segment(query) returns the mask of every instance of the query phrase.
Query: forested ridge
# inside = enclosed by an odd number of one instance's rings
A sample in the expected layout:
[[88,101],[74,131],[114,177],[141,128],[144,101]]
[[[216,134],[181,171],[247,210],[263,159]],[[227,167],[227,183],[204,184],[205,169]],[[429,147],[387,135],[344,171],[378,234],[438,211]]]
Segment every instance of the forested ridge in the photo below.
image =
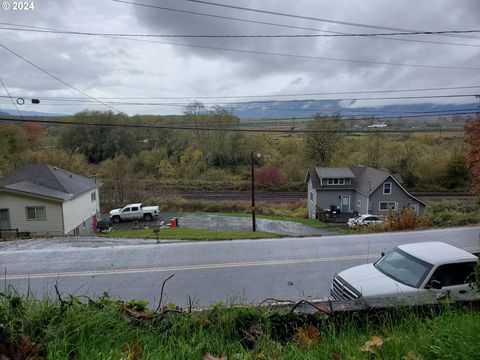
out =
[[[115,188],[118,201],[125,201],[141,192],[148,186],[175,188],[241,189],[248,187],[252,151],[262,155],[255,165],[256,181],[259,187],[271,190],[305,190],[305,174],[310,166],[352,166],[360,164],[377,168],[401,175],[407,188],[412,191],[469,191],[468,151],[476,145],[466,142],[465,132],[417,132],[407,131],[403,133],[373,132],[365,133],[345,132],[346,121],[337,116],[317,116],[306,124],[305,131],[272,133],[260,128],[254,132],[235,131],[242,129],[239,118],[220,106],[207,111],[200,102],[187,106],[184,116],[131,116],[110,112],[84,111],[71,116],[54,119],[66,123],[62,125],[29,122],[0,124],[0,175],[4,175],[16,167],[29,162],[44,162],[68,170],[99,179],[105,188]],[[478,121],[470,121],[470,132],[478,126]]]

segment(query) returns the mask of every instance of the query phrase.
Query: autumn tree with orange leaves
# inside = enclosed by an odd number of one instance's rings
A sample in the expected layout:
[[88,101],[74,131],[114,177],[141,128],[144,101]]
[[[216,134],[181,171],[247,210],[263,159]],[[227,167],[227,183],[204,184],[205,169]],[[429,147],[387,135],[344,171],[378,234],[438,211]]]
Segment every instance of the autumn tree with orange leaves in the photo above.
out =
[[467,121],[465,126],[466,136],[466,141],[469,146],[466,159],[470,174],[470,183],[471,191],[475,194],[480,197],[480,113],[478,113],[476,120],[471,120]]

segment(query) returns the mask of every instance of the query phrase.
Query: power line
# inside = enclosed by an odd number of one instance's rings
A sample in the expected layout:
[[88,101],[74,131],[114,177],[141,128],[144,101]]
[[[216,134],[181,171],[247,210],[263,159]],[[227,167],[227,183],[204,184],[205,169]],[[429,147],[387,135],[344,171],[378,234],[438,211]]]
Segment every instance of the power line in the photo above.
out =
[[369,133],[428,133],[440,131],[457,132],[464,132],[464,129],[446,129],[442,128],[436,129],[410,129],[406,130],[390,129],[360,130],[298,130],[292,129],[288,130],[274,129],[227,128],[205,127],[168,126],[162,125],[140,124],[125,124],[91,123],[74,121],[70,122],[51,120],[21,119],[13,119],[0,117],[0,121],[37,123],[55,125],[71,125],[88,126],[111,127],[119,127],[143,129],[163,129],[174,130],[197,131],[228,132],[239,132],[262,133],[342,133],[346,134]]
[[17,57],[26,62],[37,69],[46,74],[65,85],[71,88],[89,98],[117,112],[121,112],[119,110],[91,96],[85,92],[72,85],[67,82],[56,76],[39,66],[17,53],[12,50],[6,46],[0,43],[0,47],[4,48],[6,50]]
[[[445,95],[427,95],[405,96],[394,96],[372,97],[356,97],[309,99],[295,99],[276,101],[276,103],[295,103],[309,101],[361,101],[384,100],[399,100],[406,99],[410,100],[415,99],[431,99],[454,98],[459,98],[474,97],[479,96],[476,94],[449,94]],[[105,104],[133,105],[145,106],[143,105],[152,106],[186,106],[192,104],[192,102],[155,102],[111,101],[104,101]],[[269,104],[271,101],[264,100],[258,101],[226,102],[203,102],[202,105],[240,105],[263,104]],[[68,101],[73,102],[90,103],[87,101],[82,99],[53,97],[49,98],[49,99],[57,101]]]
[[[231,20],[241,22],[286,28],[289,28],[302,30],[317,31],[335,34],[349,34],[347,33],[320,29],[283,24],[252,20],[206,13],[184,10],[165,7],[149,4],[120,0],[111,0],[115,2],[128,4],[143,7],[179,13],[222,19],[223,20]],[[393,38],[378,36],[373,38],[398,41],[424,43],[428,44],[462,46],[480,47],[480,45],[474,44],[469,44],[445,42],[421,40],[415,39],[406,39],[391,37]]]
[[16,109],[21,119],[22,118],[23,120],[23,117],[16,103],[10,95],[10,94],[6,86],[1,77],[0,76],[0,81],[8,97],[11,101]]
[[[462,115],[468,115],[477,114],[480,110],[480,109],[472,109],[470,110],[466,109],[461,111],[453,110],[447,110],[439,112],[431,113],[423,113],[413,112],[410,114],[406,113],[392,116],[374,116],[372,119],[379,121],[392,120],[392,119],[399,120],[403,119],[420,118],[437,117],[441,116]],[[292,117],[264,118],[258,119],[255,121],[259,121],[260,126],[262,121],[285,121],[310,120],[314,119],[318,116],[328,116],[318,113],[312,116]],[[361,119],[352,119],[352,115],[339,115],[342,113],[340,111],[338,115],[334,115],[331,120],[334,121],[338,119],[343,120],[363,120]],[[370,118],[371,114],[368,113],[363,115],[358,115],[363,117],[363,119]],[[208,118],[208,113],[203,115],[198,115],[203,119]],[[207,124],[211,124],[212,121],[207,119]],[[251,119],[246,119],[242,121],[253,120]],[[184,123],[182,120],[182,124]]]
[[169,45],[185,47],[208,49],[209,50],[215,50],[262,55],[277,56],[293,58],[299,58],[311,60],[331,61],[353,63],[357,63],[375,65],[400,66],[403,67],[427,68],[438,69],[461,70],[480,70],[480,67],[449,66],[405,63],[383,62],[368,60],[346,59],[314,56],[294,54],[284,53],[279,53],[255,50],[247,50],[231,48],[202,45],[185,44],[181,43],[158,41],[121,37],[111,36],[107,37],[114,38],[123,39],[131,41],[136,41]]
[[[418,30],[413,30],[402,28],[375,25],[358,23],[335,20],[307,16],[284,13],[271,11],[231,5],[200,0],[187,0],[187,1],[195,3],[218,7],[221,7],[259,13],[279,16],[313,21],[330,23],[351,26],[373,29],[376,29],[392,31],[409,32],[414,32]],[[474,37],[460,36],[456,35],[455,37],[460,37],[478,39],[478,37]],[[453,37],[455,35],[449,35]]]
[[393,32],[391,33],[358,33],[336,34],[248,34],[234,35],[202,34],[150,34],[128,33],[112,33],[90,32],[67,30],[62,30],[34,29],[14,27],[0,27],[0,30],[17,31],[40,33],[95,36],[110,37],[143,37],[166,38],[310,38],[333,37],[365,37],[388,36],[423,35],[454,34],[473,33],[480,33],[480,30],[454,30],[432,31]]
[[[319,113],[345,114],[344,118],[348,118],[350,116],[366,116],[378,114],[398,114],[397,116],[393,116],[390,118],[396,118],[399,116],[409,116],[417,114],[421,114],[439,116],[445,115],[466,114],[475,113],[480,110],[476,108],[448,109],[444,110],[416,111],[401,111],[376,109],[366,110],[351,108],[323,109],[314,109],[278,108],[249,107],[248,109],[232,107],[226,107],[226,109],[234,112],[241,113],[242,110],[248,111],[259,110],[266,112],[273,111],[292,111],[296,112]],[[69,106],[88,105],[93,103],[51,103],[45,104],[44,102],[43,106]],[[184,105],[141,104],[148,106],[165,106],[184,107]],[[208,110],[213,108],[205,108]],[[8,104],[6,103],[0,103],[1,104]],[[276,120],[277,118],[271,119]]]
[[[291,111],[300,112],[337,113],[341,114],[343,113],[355,115],[368,115],[377,113],[386,114],[399,114],[405,116],[412,114],[439,114],[441,115],[446,112],[454,114],[460,112],[472,111],[475,112],[480,110],[476,108],[466,108],[441,110],[419,111],[402,111],[375,109],[361,110],[365,108],[336,108],[332,109],[316,108],[274,108],[254,107],[242,108],[244,107],[226,106],[225,109],[232,111],[239,111],[237,112],[254,110],[269,111]],[[114,102],[118,105],[133,106],[159,106],[184,107],[189,104],[143,103],[130,103]],[[62,103],[43,103],[44,106],[67,106],[86,105],[93,104],[93,102],[82,102],[79,101],[71,103],[66,102]],[[210,110],[214,107],[205,107],[206,110]],[[6,96],[0,96],[0,98],[6,98]],[[9,104],[7,103],[0,103],[1,104]]]
[[[428,88],[400,89],[373,90],[355,91],[331,92],[301,93],[281,94],[246,95],[242,94],[238,95],[220,96],[182,96],[146,97],[97,97],[97,99],[110,100],[128,99],[129,100],[179,100],[202,99],[225,99],[248,98],[264,98],[310,96],[333,95],[364,94],[366,94],[408,92],[431,91],[453,90],[468,89],[476,89],[480,88],[480,85],[473,85],[469,86],[442,87]],[[49,99],[63,101],[69,99],[73,101],[83,99],[71,97],[43,96],[42,99]]]

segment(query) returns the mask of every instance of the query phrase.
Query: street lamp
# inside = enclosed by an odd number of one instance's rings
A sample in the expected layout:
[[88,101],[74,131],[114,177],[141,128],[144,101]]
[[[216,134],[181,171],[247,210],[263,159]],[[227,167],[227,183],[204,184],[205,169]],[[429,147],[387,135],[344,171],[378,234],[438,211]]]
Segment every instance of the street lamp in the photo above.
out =
[[252,215],[252,231],[256,231],[255,207],[255,186],[254,169],[255,159],[260,159],[261,155],[260,153],[256,153],[252,151],[251,154],[251,188],[252,194],[251,198],[252,202],[252,207],[251,211]]

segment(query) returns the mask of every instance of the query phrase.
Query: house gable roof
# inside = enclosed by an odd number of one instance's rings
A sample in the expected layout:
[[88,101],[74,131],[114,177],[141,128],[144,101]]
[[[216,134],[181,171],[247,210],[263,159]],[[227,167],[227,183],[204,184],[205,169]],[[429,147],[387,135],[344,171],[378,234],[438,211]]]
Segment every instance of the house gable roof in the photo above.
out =
[[356,190],[364,194],[369,194],[373,192],[390,174],[384,171],[368,167],[360,166],[350,168],[354,171],[357,181]]
[[306,180],[312,179],[312,184],[314,188],[320,188],[321,184],[321,179],[330,178],[350,178],[355,179],[355,184],[352,184],[355,190],[363,194],[368,195],[386,179],[390,175],[386,172],[365,166],[358,166],[354,167],[348,167],[334,168],[320,167],[310,168]]
[[351,169],[347,167],[336,168],[322,167],[317,167],[316,166],[315,171],[317,175],[320,179],[329,178],[353,178],[355,177],[354,173],[352,173]]
[[96,182],[86,177],[45,164],[29,164],[15,170],[0,180],[0,189],[4,189],[12,191],[16,191],[29,194],[43,196],[63,200],[67,200],[73,198],[90,190],[100,187]]
[[354,166],[356,167],[344,168],[326,168],[322,167],[310,168],[305,181],[312,180],[312,185],[315,190],[321,188],[321,178],[336,178],[334,177],[347,178],[351,177],[355,179],[355,183],[352,183],[353,190],[369,196],[386,180],[390,178],[392,181],[396,182],[405,193],[413,199],[425,205],[426,203],[410,194],[402,185],[402,181],[401,176],[397,174],[393,174],[380,170],[365,166]]

